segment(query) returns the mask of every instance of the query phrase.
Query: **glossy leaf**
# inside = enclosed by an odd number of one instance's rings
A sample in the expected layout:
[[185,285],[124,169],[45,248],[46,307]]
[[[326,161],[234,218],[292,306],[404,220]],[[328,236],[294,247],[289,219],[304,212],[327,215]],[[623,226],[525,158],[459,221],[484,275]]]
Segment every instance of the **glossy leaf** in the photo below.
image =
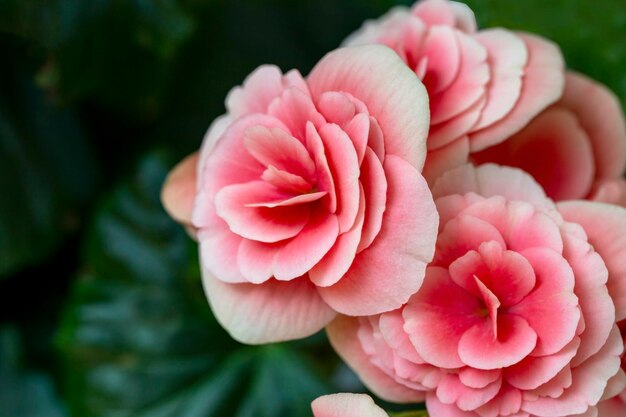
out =
[[273,345],[257,348],[245,347],[231,340],[213,319],[203,294],[198,273],[195,246],[181,229],[162,210],[158,196],[167,167],[159,156],[151,156],[144,160],[131,182],[121,186],[97,213],[86,256],[85,273],[75,285],[73,299],[67,309],[59,340],[69,375],[68,386],[70,409],[73,416],[114,417],[209,417],[215,416],[252,417],[272,417],[306,415],[313,398],[330,391],[307,362],[307,358],[287,345]]

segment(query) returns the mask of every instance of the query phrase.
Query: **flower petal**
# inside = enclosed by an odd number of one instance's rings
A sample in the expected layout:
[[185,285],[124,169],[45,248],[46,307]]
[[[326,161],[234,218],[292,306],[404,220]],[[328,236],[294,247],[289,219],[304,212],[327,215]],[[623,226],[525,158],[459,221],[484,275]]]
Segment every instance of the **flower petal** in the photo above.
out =
[[216,279],[207,268],[202,268],[202,275],[205,292],[216,318],[235,340],[249,344],[259,344],[289,340],[310,336],[323,328],[336,314],[319,296],[313,284],[305,277],[287,282],[271,280],[260,285],[254,284],[229,284]]
[[343,91],[362,101],[367,106],[369,113],[378,121],[384,136],[387,155],[396,155],[406,160],[421,171],[426,155],[425,146],[429,125],[428,97],[424,87],[415,75],[393,51],[381,45],[367,45],[342,48],[329,53],[313,69],[308,78],[313,98],[317,100],[322,93],[328,91]]
[[387,413],[375,404],[371,397],[365,394],[356,394],[341,393],[337,394],[325,395],[314,400],[311,405],[313,411],[314,417],[388,417]]
[[437,231],[438,215],[427,185],[421,174],[405,161],[393,155],[387,155],[384,165],[388,183],[387,208],[384,215],[382,228],[372,245],[361,252],[343,278],[335,285],[319,289],[321,295],[327,303],[339,312],[350,315],[372,315],[398,308],[407,301],[410,296],[417,291],[422,283],[426,266],[433,256]]

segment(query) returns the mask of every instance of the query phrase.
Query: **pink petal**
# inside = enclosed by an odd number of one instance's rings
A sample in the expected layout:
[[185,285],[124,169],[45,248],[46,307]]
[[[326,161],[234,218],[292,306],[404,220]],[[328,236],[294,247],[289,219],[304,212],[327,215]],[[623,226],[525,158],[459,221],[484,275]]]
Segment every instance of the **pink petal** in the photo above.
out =
[[424,392],[413,390],[395,381],[383,372],[371,362],[369,356],[364,352],[358,337],[359,319],[340,315],[327,326],[326,330],[331,344],[340,357],[355,371],[363,383],[380,397],[386,400],[401,403],[419,402],[424,400]]
[[[432,265],[448,267],[453,262],[460,258],[470,251],[476,250],[485,242],[498,242],[502,248],[507,246],[499,230],[487,221],[478,218],[473,216],[460,215],[445,223],[443,229],[438,238],[436,248],[436,255]],[[451,273],[455,274],[454,269]],[[437,201],[439,206],[440,200]]]
[[296,71],[291,71],[284,76],[278,67],[271,65],[261,65],[246,78],[242,87],[235,87],[229,93],[226,99],[226,106],[230,114],[235,118],[254,113],[265,113],[271,101],[276,97],[280,96],[286,87],[293,86],[298,88],[305,92],[307,91],[306,84],[300,74]]
[[350,267],[356,255],[361,236],[363,225],[365,209],[365,195],[361,187],[361,201],[356,219],[351,229],[346,232],[339,235],[334,245],[326,254],[309,272],[309,278],[316,286],[326,287],[334,284],[340,280]]
[[369,396],[364,394],[353,394],[341,393],[339,394],[325,395],[314,400],[311,405],[313,411],[314,417],[388,417],[384,410],[377,406]]
[[419,364],[426,363],[416,351],[409,338],[409,336],[404,330],[404,319],[402,315],[402,309],[398,309],[380,315],[379,326],[382,335],[386,342],[395,353],[406,360]]
[[537,334],[524,318],[511,314],[503,314],[498,317],[497,321],[498,331],[495,339],[492,325],[490,320],[482,320],[464,333],[459,342],[458,352],[462,361],[469,366],[479,369],[500,369],[518,363],[534,349],[537,341]]
[[573,369],[573,383],[559,398],[541,397],[534,401],[524,401],[522,405],[523,410],[540,417],[565,416],[578,414],[586,412],[589,407],[596,404],[602,396],[608,381],[619,369],[620,363],[619,355],[624,350],[618,328],[614,326],[607,342],[598,353],[581,365]]
[[575,355],[580,343],[580,338],[576,337],[570,342],[560,351],[554,354],[542,356],[530,356],[515,365],[508,367],[505,371],[505,380],[510,384],[517,388],[524,390],[529,390],[534,389],[554,378],[564,367],[569,366],[571,360]]
[[274,201],[284,201],[290,197],[279,193],[275,187],[262,181],[255,181],[242,184],[229,185],[221,189],[215,196],[215,206],[218,216],[226,222],[233,233],[248,239],[270,243],[276,242],[293,237],[302,231],[309,220],[309,206],[305,204],[279,206],[271,208],[257,204]]
[[202,266],[212,273],[219,280],[230,283],[240,283],[249,281],[244,276],[240,270],[237,263],[239,247],[243,239],[230,231],[225,223],[219,219],[217,219],[222,225],[205,231],[201,230],[198,233],[198,237],[200,253],[200,259]]
[[433,196],[437,199],[444,196],[456,194],[476,193],[485,197],[501,196],[509,200],[520,200],[529,202],[533,204],[550,208],[554,207],[553,203],[548,200],[540,185],[531,177],[520,170],[491,164],[485,164],[478,167],[467,165],[457,168],[442,175],[436,182],[433,188]]
[[387,196],[387,207],[384,215],[382,228],[372,245],[360,253],[344,277],[336,285],[318,289],[325,301],[339,312],[350,315],[371,315],[398,308],[407,301],[412,294],[418,290],[423,280],[426,264],[432,259],[437,231],[438,216],[428,186],[417,170],[400,158],[392,155],[387,155],[384,165],[388,183]]
[[482,98],[487,84],[489,80],[489,67],[487,63],[487,50],[478,42],[472,38],[457,31],[457,39],[460,45],[461,53],[461,66],[457,77],[455,81],[451,86],[440,93],[432,96],[430,105],[431,111],[431,123],[436,124],[449,120],[465,111]]
[[164,207],[168,214],[175,220],[180,223],[190,226],[192,221],[192,214],[194,202],[196,194],[197,180],[197,168],[199,153],[195,152],[184,159],[175,166],[168,175],[163,185],[161,192],[161,200]]
[[473,104],[460,114],[449,120],[436,124],[432,125],[429,133],[427,145],[429,150],[429,158],[431,153],[462,139],[468,140],[467,133],[478,120],[482,110],[486,102],[487,98],[486,94],[483,94],[480,99]]
[[[250,127],[261,126],[268,128],[280,128],[284,130],[287,128],[277,119],[266,115],[251,115],[240,118],[229,126],[215,144],[210,152],[206,156],[206,160],[200,160],[202,170],[198,172],[199,184],[199,190],[205,190],[209,196],[213,196],[222,188],[228,185],[245,183],[259,179],[266,167],[253,158],[244,146],[245,131]],[[203,148],[201,155],[204,159],[205,153]]]
[[425,23],[430,26],[440,25],[441,26],[454,26],[456,22],[456,17],[453,10],[450,6],[451,2],[444,0],[423,0],[415,4],[411,10],[412,14],[420,18]]
[[439,400],[444,403],[451,404],[455,404],[461,409],[467,411],[473,410],[485,404],[497,395],[502,384],[502,380],[498,379],[484,388],[478,389],[472,388],[465,386],[459,381],[458,376],[451,374],[447,374],[442,380],[437,388],[436,393]]
[[572,363],[575,367],[595,353],[603,346],[615,321],[615,308],[606,286],[608,275],[607,268],[601,257],[586,240],[584,236],[580,237],[566,231],[563,233],[564,247],[564,256],[568,261],[573,270],[576,280],[575,292],[579,299],[579,303],[585,323],[585,329],[581,335],[581,345]]
[[436,394],[432,393],[427,396],[426,404],[429,414],[434,417],[444,416],[447,417],[478,417],[477,413],[470,411],[464,411],[460,409],[454,404],[445,404],[439,400]]
[[[477,313],[482,307],[476,298],[452,282],[446,270],[438,267],[428,267],[427,276],[421,289],[409,301],[403,312],[405,320],[405,330],[408,334],[419,355],[429,363],[439,367],[448,368],[457,368],[465,365],[458,353],[458,343],[465,332],[482,319]],[[443,333],[446,337],[442,338]]]
[[332,124],[324,124],[319,131],[320,136],[324,145],[326,155],[333,180],[337,197],[337,208],[336,213],[339,224],[339,229],[340,233],[346,232],[353,226],[358,212],[360,188],[359,187],[359,178],[360,172],[357,155],[352,142],[346,134],[338,125]]
[[366,152],[370,130],[370,117],[364,113],[359,113],[348,123],[344,129],[346,133],[351,140],[358,156],[359,165],[361,165]]
[[488,370],[476,369],[469,367],[463,367],[458,372],[458,376],[461,383],[466,386],[472,388],[483,388],[492,383],[501,377],[502,373],[501,369]]
[[270,165],[263,173],[261,177],[262,180],[286,192],[295,194],[308,193],[312,188],[311,184],[300,176],[276,168]]
[[448,26],[436,26],[431,28],[427,33],[420,51],[423,59],[427,60],[427,64],[426,73],[422,80],[430,95],[437,94],[449,87],[457,77],[461,66],[461,54],[460,45],[455,30]]
[[574,275],[571,268],[561,255],[549,249],[543,248],[533,248],[522,251],[522,255],[533,265],[537,283],[533,291],[515,306],[510,307],[509,312],[523,317],[537,334],[538,338],[536,347],[532,354],[538,356],[556,353],[562,349],[574,338],[580,317],[577,297],[573,294],[574,286]]
[[529,55],[529,60],[525,70],[521,96],[512,111],[502,120],[490,126],[475,132],[470,135],[471,148],[473,152],[482,150],[489,146],[500,142],[519,130],[524,126],[545,108],[559,99],[562,93],[564,84],[564,63],[561,53],[556,45],[548,41],[530,34],[518,33],[517,35],[525,42]]
[[326,255],[336,242],[338,234],[338,224],[336,216],[318,211],[313,213],[310,220],[301,232],[293,239],[289,241],[280,250],[277,254],[274,260],[274,275],[277,280],[288,280],[306,273]]
[[608,270],[607,288],[616,308],[616,321],[626,320],[626,265],[624,261],[626,257],[626,209],[612,205],[580,201],[559,203],[558,208],[565,220],[580,224],[584,228],[589,240],[594,249],[602,258]]
[[621,105],[615,94],[602,85],[578,73],[568,72],[566,76],[565,89],[563,96],[557,105],[562,106],[575,113],[579,123],[586,132],[591,141],[595,162],[597,178],[613,178],[622,176],[626,167],[626,127]]
[[316,126],[321,126],[324,122],[323,116],[319,114],[311,98],[308,94],[297,88],[292,87],[285,90],[281,96],[275,98],[270,104],[267,111],[269,115],[273,115],[284,123],[289,133],[304,143],[307,123],[311,122]]
[[382,164],[372,150],[368,146],[361,167],[361,173],[360,180],[363,187],[365,198],[365,216],[361,234],[361,238],[357,250],[359,252],[369,247],[378,235],[381,229],[387,200],[387,182],[385,173]]
[[516,35],[506,30],[500,29],[483,30],[474,36],[488,51],[488,60],[491,71],[489,83],[487,88],[488,94],[487,102],[481,113],[480,121],[471,130],[476,131],[488,126],[500,120],[508,114],[517,102],[521,92],[524,69],[527,63],[528,57],[525,43]]
[[469,155],[469,142],[467,137],[463,137],[441,148],[433,151],[429,151],[423,171],[423,175],[431,186],[435,184],[436,180],[444,173],[467,163]]
[[317,102],[317,107],[328,123],[333,123],[342,126],[348,123],[356,114],[356,108],[354,104],[347,95],[339,92],[332,91],[321,94]]
[[228,284],[217,279],[204,267],[202,273],[204,287],[212,309],[217,319],[233,338],[243,343],[259,344],[303,338],[316,333],[332,320],[336,313],[323,302],[312,284],[305,278],[297,279],[287,282],[271,280],[261,284]]
[[626,403],[617,397],[613,397],[613,398],[599,402],[597,407],[598,409],[598,416],[603,417],[621,417],[626,415]]
[[539,115],[522,130],[501,144],[489,148],[484,151],[473,155],[473,159],[478,163],[491,162],[518,167],[530,174],[539,182],[550,197],[557,200],[585,197],[589,192],[594,176],[595,167],[591,145],[588,137],[573,114],[558,107],[552,107]]
[[600,202],[612,204],[626,207],[626,180],[622,178],[619,178],[610,180],[608,179],[597,181],[594,185],[593,189],[589,197],[590,200]]
[[278,128],[267,128],[261,125],[248,127],[244,132],[244,145],[247,151],[258,161],[266,167],[272,166],[280,170],[288,172],[299,176],[310,182],[315,178],[316,167],[307,150],[301,142],[283,130]]
[[236,261],[238,265],[240,273],[244,276],[247,281],[255,284],[259,284],[264,282],[271,278],[274,274],[274,259],[277,253],[285,243],[268,244],[251,240],[243,239],[238,247]]
[[387,154],[400,156],[421,171],[425,158],[425,145],[429,124],[428,98],[425,88],[416,79],[415,75],[394,52],[380,45],[368,45],[342,48],[327,54],[311,72],[308,79],[313,97],[317,100],[325,91],[342,91],[350,94],[365,104],[382,129]]
[[324,198],[325,206],[330,213],[335,213],[337,209],[337,195],[334,181],[325,152],[322,140],[318,132],[313,123],[308,122],[306,128],[306,145],[314,160],[317,168],[317,190],[327,192],[327,196]]

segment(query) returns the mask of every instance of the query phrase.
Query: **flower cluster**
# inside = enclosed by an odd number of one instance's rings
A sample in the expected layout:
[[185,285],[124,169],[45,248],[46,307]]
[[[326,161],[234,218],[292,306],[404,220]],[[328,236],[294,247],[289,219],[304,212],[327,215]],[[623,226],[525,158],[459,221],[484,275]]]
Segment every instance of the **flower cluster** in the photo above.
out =
[[[567,71],[558,46],[534,35],[501,29],[478,30],[472,11],[466,5],[446,0],[422,0],[410,8],[397,8],[351,35],[340,48],[326,55],[305,78],[295,70],[283,74],[276,66],[262,65],[226,97],[226,114],[212,122],[199,152],[182,161],[169,176],[161,194],[166,209],[199,243],[203,285],[215,316],[234,338],[251,345],[306,337],[326,327],[332,346],[375,394],[391,402],[405,403],[425,402],[431,417],[616,417],[626,415],[626,374],[622,363],[626,322],[626,195],[626,129],[620,103],[608,89],[582,75]],[[385,416],[367,396],[340,394],[315,400],[312,408],[317,417]]]

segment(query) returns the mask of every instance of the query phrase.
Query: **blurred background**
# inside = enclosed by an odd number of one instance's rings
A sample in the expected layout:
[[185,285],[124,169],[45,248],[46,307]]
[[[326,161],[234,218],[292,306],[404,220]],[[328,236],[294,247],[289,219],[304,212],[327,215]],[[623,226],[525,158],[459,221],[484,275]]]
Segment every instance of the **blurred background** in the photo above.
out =
[[[368,18],[378,17],[394,5],[411,3],[389,0],[40,0],[0,0],[0,417],[283,417],[310,416],[309,402],[320,394],[364,389],[331,351],[323,333],[298,342],[250,348],[236,343],[215,323],[201,289],[195,244],[164,213],[158,199],[160,187],[170,166],[198,147],[209,123],[224,111],[223,102],[226,93],[258,65],[271,62],[286,70],[297,67],[305,75],[321,57]],[[626,98],[626,8],[623,0],[468,0],[482,27],[501,26],[539,33],[560,43],[570,67],[586,73],[610,86],[624,102]]]

